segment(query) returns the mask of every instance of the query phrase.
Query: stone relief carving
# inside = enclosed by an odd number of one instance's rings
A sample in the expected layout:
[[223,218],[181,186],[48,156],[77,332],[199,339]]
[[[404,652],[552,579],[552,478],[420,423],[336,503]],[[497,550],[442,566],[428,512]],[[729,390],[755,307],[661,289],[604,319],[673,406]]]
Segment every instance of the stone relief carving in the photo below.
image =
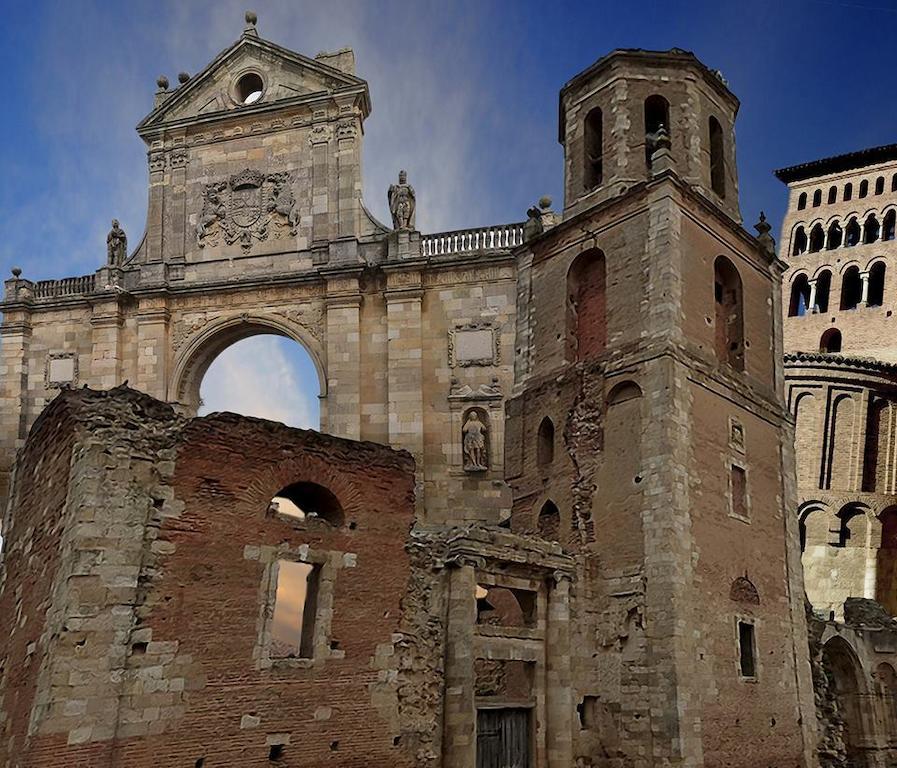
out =
[[454,400],[490,400],[501,399],[503,395],[500,383],[498,377],[492,377],[491,383],[487,384],[482,384],[475,389],[469,385],[460,383],[457,378],[452,378],[449,399]]
[[291,236],[297,235],[299,218],[295,197],[292,191],[290,174],[286,172],[266,174],[256,170],[246,169],[224,181],[206,185],[203,192],[203,207],[196,230],[198,246],[217,245],[222,241],[228,245],[239,242],[243,250],[248,251],[254,242],[267,240],[272,229],[287,230]]
[[178,351],[192,335],[220,316],[219,314],[211,314],[205,313],[195,314],[191,313],[184,316],[173,324],[172,333],[171,337],[173,350]]
[[328,126],[319,124],[312,127],[309,133],[309,143],[313,145],[330,142],[331,134],[331,128]]
[[357,128],[354,122],[350,120],[348,121],[344,121],[338,124],[337,129],[337,139],[354,139],[357,135]]
[[397,184],[390,185],[388,192],[388,199],[389,207],[392,217],[394,230],[413,230],[415,226],[416,195],[412,186],[407,183],[407,174],[405,170],[400,170]]
[[480,472],[489,470],[488,441],[489,434],[488,425],[488,417],[482,409],[476,408],[471,408],[464,414],[462,430],[463,467],[466,472]]
[[306,305],[295,308],[287,309],[275,313],[302,327],[319,342],[323,342],[324,309],[320,306],[314,305]]
[[117,219],[113,219],[111,229],[107,236],[107,264],[110,266],[119,266],[124,262],[127,257],[127,237],[124,231],[121,227]]
[[151,152],[149,155],[149,166],[150,172],[160,172],[164,170],[165,166],[165,155],[161,152]]

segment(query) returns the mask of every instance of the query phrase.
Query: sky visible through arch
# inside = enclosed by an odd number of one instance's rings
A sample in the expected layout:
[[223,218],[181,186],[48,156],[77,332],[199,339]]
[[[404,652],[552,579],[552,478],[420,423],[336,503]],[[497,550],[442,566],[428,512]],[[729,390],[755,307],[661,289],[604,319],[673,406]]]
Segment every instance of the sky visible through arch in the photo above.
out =
[[[897,0],[667,0],[663,2],[432,0],[329,0],[325,3],[296,0],[128,0],[40,0],[3,4],[4,22],[0,29],[4,105],[0,137],[0,272],[21,265],[27,278],[44,279],[90,273],[103,263],[110,220],[117,216],[135,246],[144,228],[147,191],[146,150],[133,128],[151,108],[156,77],[164,73],[173,84],[179,71],[196,73],[240,35],[247,6],[258,12],[260,35],[308,55],[349,45],[355,48],[358,74],[369,81],[374,111],[364,127],[364,201],[378,218],[387,221],[385,190],[401,167],[418,192],[418,226],[426,232],[523,220],[527,207],[545,193],[561,205],[562,155],[557,139],[557,92],[567,80],[615,47],[692,49],[710,68],[719,68],[742,103],[737,129],[742,212],[749,227],[764,208],[777,234],[785,203],[785,188],[771,176],[772,169],[829,155],[897,141],[897,107],[892,79]],[[211,371],[223,371],[223,384],[208,380],[203,391],[209,405],[235,402],[243,412],[263,406],[278,419],[298,424],[316,414],[317,377],[303,353],[283,338],[256,337],[231,350]],[[294,382],[302,396],[289,397],[274,381]]]

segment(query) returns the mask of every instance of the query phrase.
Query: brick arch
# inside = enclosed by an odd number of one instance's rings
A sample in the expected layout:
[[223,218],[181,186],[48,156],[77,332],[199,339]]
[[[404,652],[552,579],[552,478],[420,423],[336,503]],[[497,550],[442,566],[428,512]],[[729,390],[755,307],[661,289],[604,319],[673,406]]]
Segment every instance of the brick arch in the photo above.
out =
[[[327,394],[327,382],[324,349],[306,328],[285,318],[261,314],[244,313],[214,320],[193,337],[184,347],[175,360],[168,390],[169,399],[182,404],[194,412],[199,406],[199,390],[202,379],[214,359],[232,344],[255,335],[270,334],[292,339],[301,345],[311,357],[318,375],[320,392],[319,396],[323,401]],[[322,409],[322,427],[324,418]]]

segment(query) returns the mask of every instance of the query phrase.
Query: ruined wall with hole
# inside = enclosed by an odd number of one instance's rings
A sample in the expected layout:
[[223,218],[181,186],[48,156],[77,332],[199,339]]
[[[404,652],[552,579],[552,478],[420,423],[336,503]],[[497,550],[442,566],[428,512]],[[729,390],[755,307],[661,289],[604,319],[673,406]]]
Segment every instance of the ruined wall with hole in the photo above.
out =
[[[440,626],[428,618],[440,599],[427,584],[426,558],[405,549],[413,521],[413,460],[405,453],[227,414],[183,421],[165,404],[131,390],[64,392],[45,412],[19,462],[15,498],[4,526],[6,551],[0,607],[17,622],[3,642],[3,764],[11,766],[235,766],[348,764],[363,757],[372,765],[430,765],[439,756]],[[317,575],[315,601],[304,608],[313,618],[312,652],[280,655],[272,645],[271,626],[278,562],[312,563]],[[325,487],[339,500],[343,516],[335,523],[319,515],[291,516],[269,507],[279,490],[303,479]]]

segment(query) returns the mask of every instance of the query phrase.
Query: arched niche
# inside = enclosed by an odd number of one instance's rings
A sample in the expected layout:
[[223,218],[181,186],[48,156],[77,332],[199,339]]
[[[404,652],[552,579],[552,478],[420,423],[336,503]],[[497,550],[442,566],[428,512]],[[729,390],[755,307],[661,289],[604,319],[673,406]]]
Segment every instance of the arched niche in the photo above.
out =
[[326,431],[326,413],[327,379],[322,346],[305,328],[281,318],[274,318],[269,316],[244,314],[214,321],[195,336],[179,353],[175,361],[169,388],[169,399],[179,404],[190,413],[195,414],[200,404],[200,387],[204,376],[212,362],[226,349],[238,341],[262,334],[271,334],[291,339],[301,345],[309,355],[315,367],[319,384],[319,397],[321,401],[321,430]]
[[823,647],[821,659],[827,683],[829,696],[838,701],[837,716],[841,721],[843,740],[849,765],[866,765],[863,747],[866,740],[866,722],[869,715],[866,709],[869,705],[868,689],[860,662],[852,648],[843,638],[836,636],[827,641]]

